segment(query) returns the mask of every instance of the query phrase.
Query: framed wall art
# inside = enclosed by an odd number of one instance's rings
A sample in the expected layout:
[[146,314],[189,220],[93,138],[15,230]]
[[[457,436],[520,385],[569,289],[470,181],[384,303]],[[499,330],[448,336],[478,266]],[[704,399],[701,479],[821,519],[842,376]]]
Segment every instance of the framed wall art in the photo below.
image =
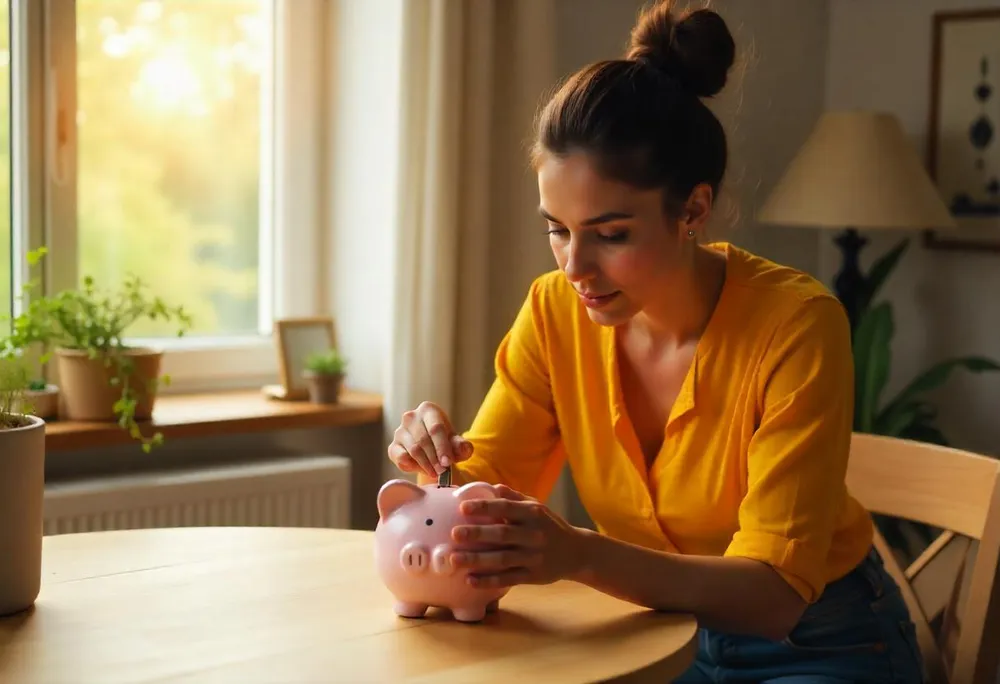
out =
[[958,225],[958,231],[927,231],[925,243],[930,248],[994,251],[1000,253],[1000,8],[936,13],[933,18],[927,157],[929,174],[936,184]]

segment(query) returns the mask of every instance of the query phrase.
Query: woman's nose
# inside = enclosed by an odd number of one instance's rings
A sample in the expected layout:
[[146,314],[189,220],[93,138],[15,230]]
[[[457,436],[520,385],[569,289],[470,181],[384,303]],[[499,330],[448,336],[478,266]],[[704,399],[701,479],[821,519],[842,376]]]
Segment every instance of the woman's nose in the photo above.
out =
[[593,275],[594,267],[593,261],[587,250],[571,243],[566,246],[566,255],[564,268],[564,272],[570,280],[576,282],[584,280]]

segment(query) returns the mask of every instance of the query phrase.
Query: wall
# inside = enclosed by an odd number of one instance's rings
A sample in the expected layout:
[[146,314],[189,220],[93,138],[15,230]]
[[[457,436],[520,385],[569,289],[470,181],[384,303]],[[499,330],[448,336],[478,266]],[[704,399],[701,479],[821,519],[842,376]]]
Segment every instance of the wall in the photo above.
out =
[[[981,353],[1000,360],[1000,308],[996,305],[1000,287],[1000,255],[930,251],[923,247],[918,234],[887,234],[868,233],[871,242],[865,250],[864,266],[905,237],[912,237],[910,248],[882,296],[894,301],[897,333],[893,345],[893,365],[889,388],[890,396],[931,364],[950,356]],[[897,115],[920,153],[924,154],[929,92],[931,18],[934,11],[979,6],[1000,6],[998,0],[832,0],[831,9],[826,104],[829,108],[863,107],[887,110]],[[940,426],[954,445],[1000,456],[1000,374],[977,376],[960,372],[933,396],[940,409]],[[827,238],[820,243],[820,273],[829,282],[839,266],[839,253]]]

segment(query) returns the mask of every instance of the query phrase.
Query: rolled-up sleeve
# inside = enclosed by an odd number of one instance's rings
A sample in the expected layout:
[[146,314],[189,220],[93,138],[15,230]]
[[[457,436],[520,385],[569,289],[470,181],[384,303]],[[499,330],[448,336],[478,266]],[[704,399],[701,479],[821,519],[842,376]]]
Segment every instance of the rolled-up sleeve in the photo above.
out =
[[809,603],[815,601],[825,588],[827,559],[846,489],[845,480],[853,423],[854,401],[854,371],[849,322],[841,304],[831,297],[817,297],[804,302],[774,335],[759,374],[760,418],[747,455],[748,490],[739,508],[739,527],[726,551],[727,556],[749,557],[769,564]]

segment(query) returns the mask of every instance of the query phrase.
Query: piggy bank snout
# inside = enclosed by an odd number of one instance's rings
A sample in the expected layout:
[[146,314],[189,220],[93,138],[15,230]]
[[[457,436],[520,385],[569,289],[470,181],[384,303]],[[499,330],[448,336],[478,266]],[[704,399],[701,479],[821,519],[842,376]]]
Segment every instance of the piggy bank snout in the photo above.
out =
[[430,552],[426,546],[416,542],[410,542],[402,548],[400,556],[401,564],[406,571],[415,574],[420,574],[429,571],[439,574],[450,574],[453,570],[450,560],[451,548],[448,544],[439,544]]

